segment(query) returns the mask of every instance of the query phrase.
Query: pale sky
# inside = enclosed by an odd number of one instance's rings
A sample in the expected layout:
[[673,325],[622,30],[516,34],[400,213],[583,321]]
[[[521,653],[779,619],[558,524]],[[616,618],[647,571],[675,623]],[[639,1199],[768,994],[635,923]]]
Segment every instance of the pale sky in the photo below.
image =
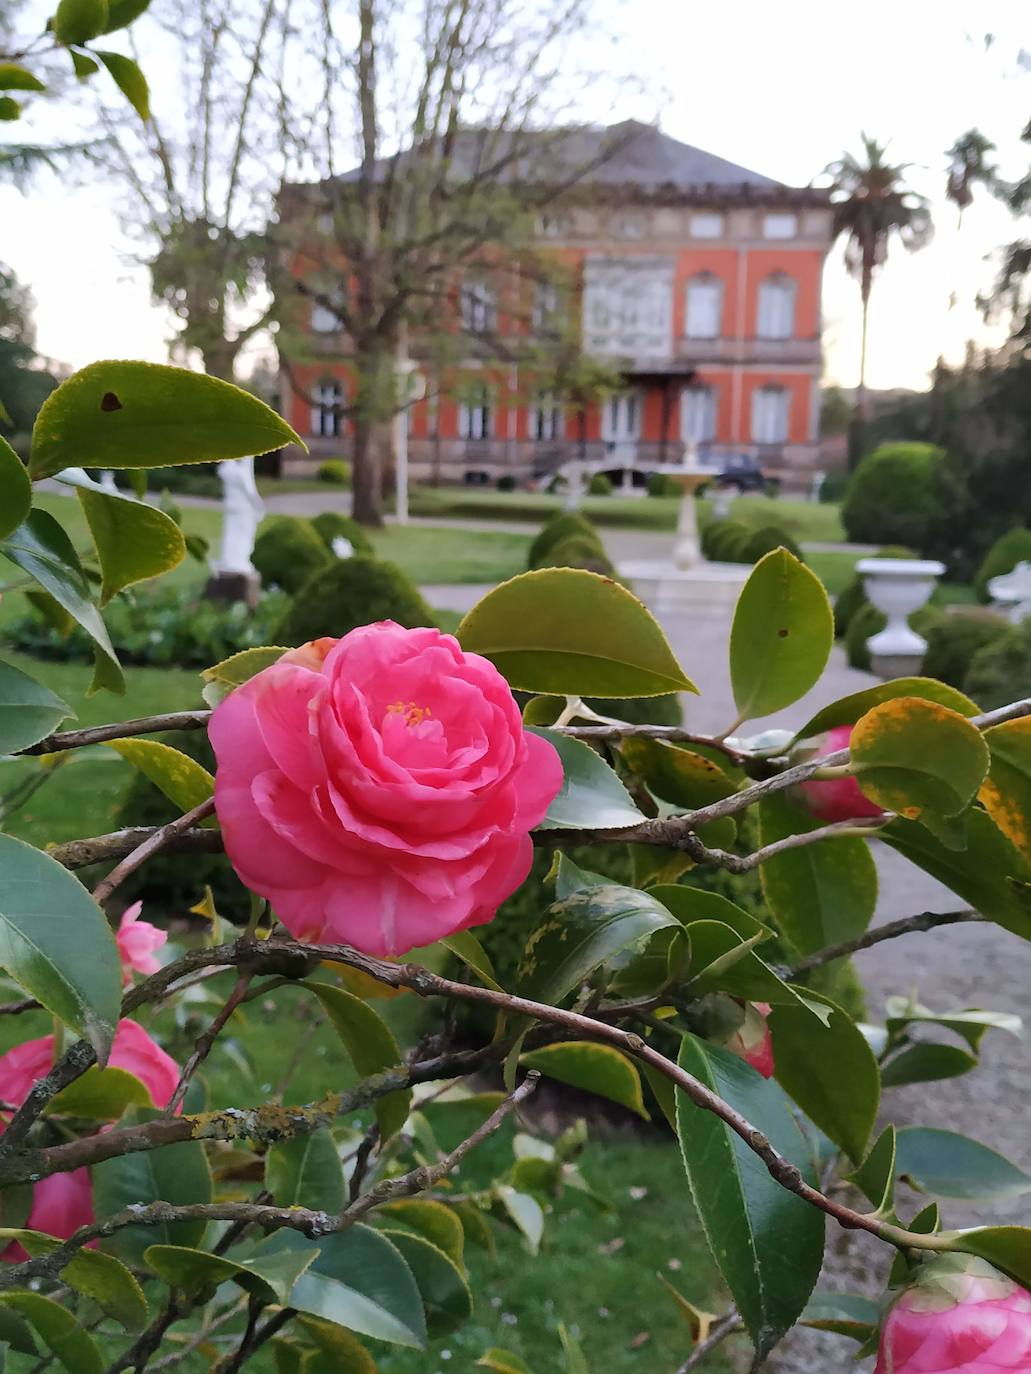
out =
[[[958,360],[967,339],[999,340],[1002,332],[985,328],[974,305],[975,294],[992,281],[992,252],[1018,232],[1006,210],[982,197],[957,224],[956,208],[944,200],[944,149],[974,124],[997,142],[1002,172],[1014,177],[1027,167],[1028,149],[1017,140],[1031,106],[1031,75],[1017,61],[1023,43],[1031,49],[1031,23],[1023,0],[867,0],[864,6],[837,0],[738,0],[715,7],[710,0],[596,0],[600,20],[615,12],[616,43],[598,46],[598,64],[635,74],[622,108],[608,98],[582,116],[600,122],[658,114],[665,132],[785,182],[803,186],[845,148],[858,149],[860,129],[889,142],[892,157],[913,163],[911,182],[931,198],[937,229],[933,244],[912,257],[898,248],[873,289],[867,378],[873,387],[922,387],[938,355]],[[165,361],[174,325],[164,311],[151,304],[146,272],[133,262],[132,247],[118,226],[115,192],[103,185],[69,189],[44,176],[29,197],[0,186],[0,261],[8,263],[36,295],[39,352],[76,366],[111,355]],[[828,258],[824,287],[826,379],[847,385],[855,384],[859,349],[859,289],[844,271],[840,244]],[[997,41],[986,55],[984,33],[994,33]]]

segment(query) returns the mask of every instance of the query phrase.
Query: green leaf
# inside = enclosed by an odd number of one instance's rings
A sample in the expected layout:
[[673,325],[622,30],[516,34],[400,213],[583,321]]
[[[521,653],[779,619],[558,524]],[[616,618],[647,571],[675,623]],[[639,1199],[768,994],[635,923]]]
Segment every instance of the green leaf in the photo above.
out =
[[1007,1274],[1024,1287],[1031,1287],[1031,1228],[1016,1226],[994,1226],[949,1233],[953,1249],[982,1257]]
[[[692,810],[706,806],[733,794],[738,790],[737,784],[713,761],[701,754],[666,742],[641,737],[625,739],[621,745],[621,752],[628,765],[643,778],[651,792],[657,797],[683,810]],[[702,826],[699,833],[704,843],[720,847],[731,845],[736,837],[737,827],[734,817],[724,817]]]
[[[82,1249],[60,1271],[60,1278],[73,1289],[96,1302],[106,1314],[118,1321],[129,1331],[140,1330],[148,1318],[148,1308],[142,1288],[129,1270],[115,1257],[94,1250]],[[35,1230],[3,1228],[0,1233],[4,1241],[18,1241],[31,1258],[48,1255],[63,1243],[61,1239]]]
[[328,1129],[321,1129],[305,1135],[275,1143],[268,1150],[265,1162],[265,1186],[280,1207],[298,1206],[335,1215],[342,1211],[347,1200],[342,1166],[332,1135]]
[[529,997],[555,1004],[584,981],[596,968],[614,955],[661,930],[680,926],[665,908],[649,894],[636,889],[611,884],[579,890],[551,906],[543,923],[529,936],[519,973],[520,992]]
[[[32,500],[32,486],[26,469],[14,449],[0,435],[0,539],[5,538],[21,525],[30,512]],[[0,64],[0,90],[3,85],[2,75],[5,68]]]
[[810,992],[806,994],[832,1008],[828,1026],[816,1030],[806,1009],[775,1005],[767,1018],[772,1037],[776,1080],[819,1128],[857,1164],[863,1159],[877,1115],[880,1098],[880,1077],[876,1058],[861,1031],[842,1009],[825,997]]
[[128,497],[107,492],[92,484],[88,487],[76,484],[78,498],[83,509],[97,553],[103,578],[101,605],[105,605],[113,596],[127,587],[157,576],[176,567],[185,557],[185,541],[176,523],[157,508]]
[[611,879],[607,876],[583,869],[578,865],[562,850],[557,850],[551,867],[545,881],[554,882],[556,898],[560,900],[583,888],[605,886],[610,884]]
[[35,421],[29,472],[35,480],[74,466],[128,469],[218,461],[263,453],[291,442],[305,445],[289,426],[262,401],[225,381],[183,369],[135,361],[96,362],[76,373],[47,397]]
[[579,1342],[565,1324],[560,1322],[557,1329],[563,1352],[565,1374],[589,1374],[588,1365],[581,1346]]
[[492,1371],[496,1374],[533,1374],[529,1366],[517,1355],[505,1349],[495,1347],[486,1351],[476,1362],[476,1367],[482,1367]]
[[799,1319],[801,1325],[849,1337],[861,1342],[867,1341],[879,1325],[881,1314],[878,1305],[868,1298],[859,1295],[827,1292],[815,1292]]
[[[190,1141],[105,1160],[92,1167],[94,1208],[99,1220],[134,1204],[146,1204],[161,1200],[174,1206],[210,1202],[212,1195],[212,1180],[205,1153],[200,1141]],[[205,1230],[205,1222],[192,1220],[148,1226],[131,1226],[120,1229],[104,1242],[104,1247],[132,1266],[145,1265],[144,1252],[153,1244],[194,1247],[200,1244]],[[153,1114],[140,1111],[140,1119],[149,1119]]]
[[352,1333],[337,1324],[309,1316],[300,1316],[297,1322],[318,1347],[319,1354],[305,1358],[303,1365],[303,1374],[377,1374],[377,1367],[371,1355]]
[[[871,921],[877,901],[877,871],[868,843],[860,837],[842,837],[785,851],[765,861],[759,869],[764,898],[781,932],[799,954],[811,954],[826,947],[862,935]],[[793,834],[811,831],[822,823],[795,807],[782,792],[764,797],[758,807],[760,844],[764,846]]]
[[538,735],[553,745],[562,763],[564,777],[562,787],[549,806],[546,817],[539,825],[538,829],[574,828],[596,828],[613,829],[631,827],[645,820],[615,773],[590,746],[579,740],[563,736],[550,729],[542,727],[527,727],[528,732]]
[[527,1248],[532,1255],[537,1255],[543,1234],[544,1216],[541,1206],[535,1197],[506,1184],[501,1184],[495,1190],[498,1201],[524,1238]]
[[0,872],[4,873],[0,899],[0,966],[30,995],[92,1045],[102,1066],[107,1061],[121,1004],[121,968],[116,944],[106,917],[80,882],[56,861],[25,842],[0,833]]
[[873,708],[854,726],[849,743],[852,767],[862,792],[879,806],[916,820],[925,809],[944,817],[955,816],[972,802],[985,776],[989,762],[988,748],[978,729],[965,717],[946,707],[914,697],[895,699]]
[[465,651],[480,653],[494,662],[513,688],[544,694],[601,697],[637,697],[698,690],[679,666],[657,621],[639,600],[614,581],[583,569],[554,568],[527,572],[495,587],[467,613],[456,633]]
[[721,922],[705,920],[691,923],[685,928],[691,944],[690,984],[693,996],[721,990],[746,1000],[763,1001],[776,1005],[785,1004],[803,1009],[807,1016],[817,1015],[820,1020],[830,1017],[822,1002],[809,998],[808,992],[801,992],[784,981],[749,946],[761,937],[752,936],[750,941],[744,940],[733,930]]
[[981,787],[979,799],[1002,832],[1025,857],[1031,856],[1031,716],[994,726],[985,732],[984,739],[989,748],[991,762],[989,776]]
[[0,1294],[0,1305],[16,1312],[27,1320],[53,1355],[69,1374],[102,1374],[106,1364],[93,1338],[87,1333],[73,1314],[57,1301],[38,1293],[8,1291]]
[[424,1237],[407,1231],[383,1228],[381,1234],[388,1236],[409,1267],[415,1279],[424,1306],[429,1334],[436,1336],[449,1333],[472,1316],[473,1302],[469,1285],[460,1269],[446,1253]]
[[360,1223],[342,1232],[332,1233],[313,1242],[296,1232],[280,1230],[252,1251],[251,1262],[268,1254],[315,1252],[315,1259],[294,1285],[289,1304],[298,1310],[348,1328],[361,1335],[419,1349],[426,1348],[426,1329],[422,1300],[412,1272],[399,1251],[386,1236]]
[[93,49],[94,53],[107,69],[119,89],[142,120],[146,121],[150,119],[149,88],[145,76],[135,61],[121,54]]
[[[460,1216],[448,1206],[438,1202],[421,1199],[400,1199],[377,1208],[378,1215],[415,1232],[432,1243],[452,1259],[460,1268],[463,1264],[465,1231]],[[503,1094],[498,1096],[503,1100]]]
[[[17,90],[33,92],[41,92],[46,90],[45,84],[29,70],[15,63],[7,62],[0,62],[0,90]],[[4,439],[0,438],[0,464],[2,464],[4,450],[14,452]],[[0,493],[6,495],[3,489],[3,477],[0,475]],[[24,512],[10,527],[19,523],[24,516]],[[6,513],[3,501],[0,501],[0,509]]]
[[69,49],[75,75],[82,81],[99,72],[99,64],[84,52]]
[[977,1066],[978,1060],[976,1056],[957,1046],[922,1041],[909,1046],[882,1066],[881,1079],[883,1087],[895,1087],[917,1082],[937,1081],[963,1075]]
[[1023,1024],[1021,1018],[1014,1014],[978,1008],[959,1008],[938,1013],[909,998],[891,997],[886,1000],[886,1028],[893,1037],[915,1022],[942,1026],[966,1040],[972,1050],[976,1051],[987,1032],[992,1029],[1003,1030],[1018,1038],[1023,1038]]
[[106,747],[111,748],[145,776],[178,808],[184,813],[191,810],[212,796],[214,791],[214,778],[203,766],[179,750],[154,740],[131,738],[106,741]]
[[475,972],[485,986],[497,991],[504,991],[496,980],[492,961],[480,942],[470,931],[464,930],[443,938],[438,942],[448,950],[457,958]]
[[[0,1348],[6,1348],[38,1358],[39,1350],[29,1324],[15,1310],[0,1305]],[[4,1366],[0,1363],[0,1374],[2,1374]]]
[[52,1099],[47,1109],[48,1113],[100,1120],[117,1120],[129,1106],[153,1108],[155,1104],[149,1090],[134,1074],[117,1067],[98,1068],[95,1064]]
[[721,894],[684,884],[659,884],[649,889],[649,894],[659,901],[685,926],[696,920],[718,921],[730,927],[744,940],[749,940],[760,933],[766,939],[774,934],[769,927]]
[[0,97],[0,121],[13,121],[20,118],[22,107],[16,100],[9,96],[4,95]]
[[105,34],[126,27],[148,9],[151,0],[109,0],[107,23],[103,31]]
[[826,665],[833,643],[833,615],[826,591],[814,573],[783,548],[766,554],[755,566],[741,592],[734,615],[730,644],[730,670],[734,698],[742,721],[768,715],[796,702],[817,682]]
[[240,1261],[194,1248],[160,1243],[148,1246],[143,1257],[145,1263],[162,1281],[194,1298],[227,1281],[234,1281],[250,1293],[268,1303],[288,1304],[297,1280],[312,1264],[318,1256],[318,1250],[257,1253]]
[[525,1068],[538,1070],[547,1076],[614,1101],[647,1120],[649,1116],[643,1101],[640,1076],[633,1062],[613,1047],[581,1041],[555,1043],[522,1055],[520,1061]]
[[907,677],[882,683],[842,698],[819,711],[796,733],[795,740],[801,740],[831,730],[837,726],[854,724],[876,706],[901,697],[917,698],[940,704],[964,716],[978,715],[978,706],[958,690],[934,679],[919,677]]
[[99,610],[91,598],[91,590],[71,541],[61,525],[46,510],[34,509],[14,533],[0,543],[0,552],[35,580],[94,640],[98,655],[95,673],[88,695],[103,687],[118,693],[124,692],[124,679]]
[[[713,1114],[695,1106],[683,1092],[677,1091],[678,1133],[691,1192],[712,1252],[760,1357],[767,1355],[803,1311],[821,1270],[825,1220],[820,1212],[775,1182],[760,1159]],[[685,1034],[678,1064],[731,1104],[813,1183],[806,1144],[776,1085],[761,1077],[739,1058]]]
[[276,646],[262,646],[241,651],[202,671],[200,675],[206,685],[203,691],[204,700],[213,708],[234,689],[277,661],[287,649]]
[[69,706],[46,687],[18,669],[0,660],[0,755],[11,754],[37,743],[51,733],[62,720],[74,714]]
[[[374,1009],[356,996],[327,984],[307,983],[308,987],[321,1001],[358,1074],[366,1077],[403,1064],[403,1057],[393,1033]],[[404,1127],[411,1106],[411,1091],[399,1090],[378,1099],[374,1107],[383,1144]]]
[[1031,1177],[993,1150],[966,1136],[946,1130],[924,1127],[904,1127],[897,1132],[896,1172],[921,1191],[934,1195],[972,1200],[1002,1200],[1014,1198],[1031,1191]]
[[883,1217],[891,1214],[893,1209],[896,1166],[897,1137],[894,1125],[889,1125],[883,1130],[859,1168],[845,1177],[857,1186],[873,1205],[876,1214]]
[[84,44],[102,32],[108,20],[108,0],[61,0],[52,21],[53,32],[61,44]]
[[924,827],[900,819],[877,833],[880,839],[944,884],[985,917],[1024,939],[1031,939],[1031,907],[1022,895],[1020,884],[1031,878],[1028,865],[987,814],[975,808],[965,818],[967,842],[962,852],[948,849]]

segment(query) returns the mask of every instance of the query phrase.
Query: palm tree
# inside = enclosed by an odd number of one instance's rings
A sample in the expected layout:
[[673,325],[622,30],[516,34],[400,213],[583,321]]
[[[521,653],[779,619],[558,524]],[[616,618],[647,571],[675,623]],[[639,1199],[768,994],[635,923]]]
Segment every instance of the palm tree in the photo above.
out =
[[957,139],[946,152],[947,168],[946,197],[957,205],[960,223],[964,211],[973,201],[974,187],[979,183],[993,191],[998,185],[997,168],[988,155],[996,151],[996,145],[976,129],[971,129]]
[[874,276],[886,258],[891,241],[896,237],[909,252],[927,245],[934,231],[926,198],[905,184],[905,175],[911,163],[893,164],[886,160],[887,147],[863,133],[863,155],[859,158],[847,153],[826,168],[825,174],[831,177],[834,239],[846,235],[845,263],[849,271],[859,279],[862,303],[862,335],[859,384],[856,402],[857,415],[862,422],[869,418],[865,381],[869,300]]

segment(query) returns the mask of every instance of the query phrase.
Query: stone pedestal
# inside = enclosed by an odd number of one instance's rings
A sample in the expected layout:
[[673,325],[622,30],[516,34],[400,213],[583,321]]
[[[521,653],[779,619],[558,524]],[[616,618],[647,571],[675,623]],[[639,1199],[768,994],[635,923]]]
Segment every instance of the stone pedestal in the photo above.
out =
[[209,599],[226,602],[243,602],[252,610],[260,599],[261,579],[256,571],[246,572],[228,572],[214,572],[209,578],[205,588],[205,596]]
[[884,679],[919,674],[927,643],[909,627],[908,618],[928,601],[936,580],[945,570],[943,563],[929,560],[887,559],[872,558],[859,561],[855,567],[863,579],[866,596],[873,606],[885,615],[888,623],[884,629],[867,640],[873,671]]
[[619,575],[631,583],[636,595],[654,612],[672,614],[709,612],[724,615],[732,611],[742,588],[752,570],[749,565],[702,562],[684,570],[673,564],[656,560],[633,560],[618,564]]

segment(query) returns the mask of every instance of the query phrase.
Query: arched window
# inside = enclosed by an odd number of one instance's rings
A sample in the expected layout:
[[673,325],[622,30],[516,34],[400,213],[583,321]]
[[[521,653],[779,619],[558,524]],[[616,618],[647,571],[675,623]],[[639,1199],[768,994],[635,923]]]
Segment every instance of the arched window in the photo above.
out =
[[682,393],[681,408],[681,437],[684,442],[705,443],[711,442],[716,436],[717,393],[712,386],[688,386]]
[[780,444],[786,442],[788,435],[789,405],[790,399],[788,390],[779,385],[766,385],[756,389],[752,396],[752,441],[757,444]]
[[794,333],[796,286],[794,280],[785,274],[778,272],[765,279],[759,286],[757,333],[760,339],[790,339]]
[[685,333],[688,338],[701,339],[719,338],[721,332],[723,285],[718,277],[706,272],[694,277],[687,286]]
[[343,391],[340,383],[334,380],[325,380],[317,383],[312,392],[313,402],[311,409],[311,434],[320,437],[339,437],[342,431],[342,420],[341,411],[343,399]]

